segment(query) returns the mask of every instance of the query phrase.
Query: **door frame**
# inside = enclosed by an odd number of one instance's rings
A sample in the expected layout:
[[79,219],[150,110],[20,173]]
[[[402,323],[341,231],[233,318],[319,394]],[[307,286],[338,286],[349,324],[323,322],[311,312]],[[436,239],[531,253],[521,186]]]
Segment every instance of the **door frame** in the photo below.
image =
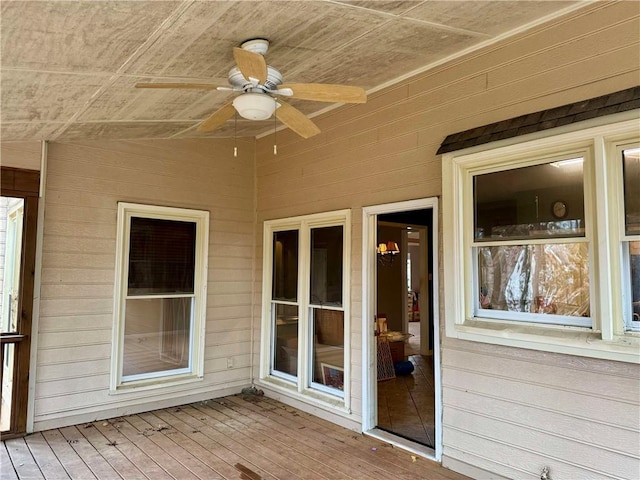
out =
[[10,428],[1,436],[5,439],[24,435],[27,430],[27,417],[29,390],[30,364],[34,303],[38,212],[38,205],[40,189],[40,172],[8,167],[1,167],[0,195],[7,197],[24,198],[24,209],[19,288],[20,292],[18,303],[19,318],[18,316],[17,334],[12,332],[1,334],[2,354],[2,362],[4,358],[4,347],[10,344],[15,345],[14,356],[14,373],[11,405]]
[[[362,270],[362,353],[363,357],[362,384],[362,427],[363,433],[383,440],[439,462],[442,456],[442,391],[440,357],[439,304],[438,219],[438,197],[420,199],[363,207]],[[435,450],[407,440],[376,428],[377,420],[377,375],[376,342],[374,333],[376,306],[376,268],[377,264],[376,239],[377,215],[424,209],[431,209],[433,216],[433,239],[430,247],[433,252],[433,341],[435,404]]]

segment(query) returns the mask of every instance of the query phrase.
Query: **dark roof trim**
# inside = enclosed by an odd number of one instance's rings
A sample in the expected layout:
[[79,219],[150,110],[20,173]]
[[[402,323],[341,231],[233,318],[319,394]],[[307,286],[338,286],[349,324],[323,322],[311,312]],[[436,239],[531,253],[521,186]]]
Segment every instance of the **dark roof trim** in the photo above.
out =
[[436,153],[441,154],[463,149],[496,141],[528,134],[594,118],[640,108],[640,85],[628,89],[566,105],[517,117],[457,133],[447,136]]

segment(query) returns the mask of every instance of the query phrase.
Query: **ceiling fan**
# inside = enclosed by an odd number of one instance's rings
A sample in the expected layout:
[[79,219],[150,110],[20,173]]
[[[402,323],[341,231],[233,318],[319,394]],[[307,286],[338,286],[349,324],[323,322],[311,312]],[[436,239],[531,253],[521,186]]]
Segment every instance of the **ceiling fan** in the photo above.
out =
[[363,88],[343,85],[308,83],[297,83],[283,84],[283,78],[279,71],[267,64],[264,58],[269,46],[269,40],[260,38],[245,41],[240,46],[234,48],[233,53],[237,66],[230,70],[228,76],[230,87],[207,84],[185,83],[136,83],[135,88],[171,88],[231,91],[241,93],[199,124],[198,131],[205,132],[215,130],[237,113],[244,118],[251,120],[266,120],[275,113],[276,118],[303,138],[308,138],[320,133],[320,129],[298,109],[283,101],[281,97],[336,103],[366,103],[366,94]]

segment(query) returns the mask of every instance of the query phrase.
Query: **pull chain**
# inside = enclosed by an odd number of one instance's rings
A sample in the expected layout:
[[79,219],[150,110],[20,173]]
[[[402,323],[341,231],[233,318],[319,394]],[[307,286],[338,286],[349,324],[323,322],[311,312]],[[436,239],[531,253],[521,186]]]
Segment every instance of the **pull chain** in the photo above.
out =
[[278,106],[277,103],[276,99],[274,98],[275,107],[274,110],[274,137],[273,154],[277,156],[277,118],[275,112]]
[[235,112],[234,117],[234,158],[236,158],[238,154],[237,141],[237,112]]

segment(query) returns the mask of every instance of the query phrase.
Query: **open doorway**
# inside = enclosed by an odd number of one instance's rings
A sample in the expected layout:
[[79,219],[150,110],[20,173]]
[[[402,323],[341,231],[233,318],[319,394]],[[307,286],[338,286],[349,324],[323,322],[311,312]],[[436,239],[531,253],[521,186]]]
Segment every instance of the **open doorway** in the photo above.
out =
[[1,167],[0,172],[2,179],[0,183],[0,338],[1,342],[0,365],[0,435],[6,439],[26,433],[31,327],[33,308],[37,216],[39,185],[39,172]]
[[[363,245],[368,253],[363,263],[365,274],[364,301],[367,318],[374,318],[374,329],[367,328],[366,339],[368,362],[372,367],[366,376],[364,430],[370,434],[439,460],[441,446],[440,431],[440,382],[438,353],[437,308],[437,199],[426,199],[381,206],[364,208],[365,231]],[[391,250],[398,246],[396,254],[380,254],[379,244],[389,245]]]

